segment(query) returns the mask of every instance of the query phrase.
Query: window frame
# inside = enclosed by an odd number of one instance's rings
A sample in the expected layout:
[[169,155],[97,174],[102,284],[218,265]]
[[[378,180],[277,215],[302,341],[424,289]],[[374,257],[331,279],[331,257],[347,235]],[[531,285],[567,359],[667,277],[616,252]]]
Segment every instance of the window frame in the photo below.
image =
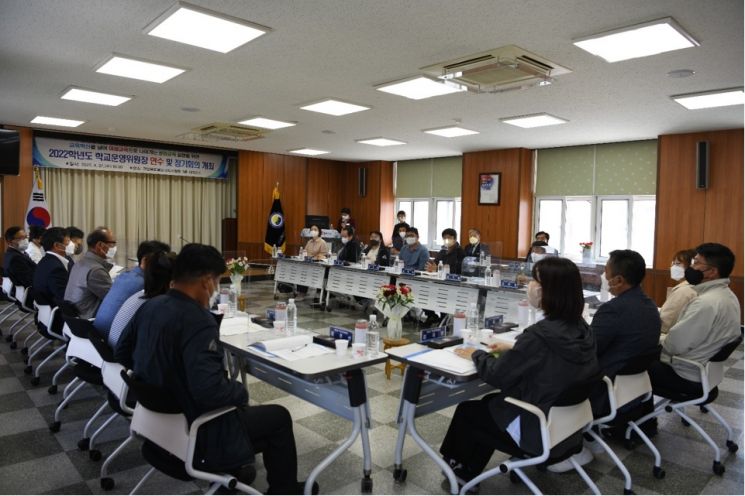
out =
[[[453,208],[453,218],[450,227],[462,224],[462,197],[439,197],[400,197],[395,198],[396,211],[401,210],[400,205],[401,202],[411,202],[412,208],[410,215],[407,219],[408,222],[412,222],[414,217],[414,203],[418,201],[420,202],[424,201],[428,202],[428,230],[427,234],[431,239],[420,239],[421,243],[431,250],[438,250],[441,244],[437,241],[440,239],[440,233],[436,232],[437,228],[437,203],[440,201],[449,201],[454,203]],[[461,219],[455,219],[458,209],[455,205],[460,202]],[[459,236],[463,234],[459,232]]]

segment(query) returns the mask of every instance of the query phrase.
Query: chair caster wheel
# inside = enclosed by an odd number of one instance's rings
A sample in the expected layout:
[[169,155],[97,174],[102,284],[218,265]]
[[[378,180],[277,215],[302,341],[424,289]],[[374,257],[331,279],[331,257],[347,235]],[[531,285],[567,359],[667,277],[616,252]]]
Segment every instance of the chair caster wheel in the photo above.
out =
[[393,477],[395,482],[397,482],[401,483],[405,482],[407,477],[407,473],[408,473],[406,469],[396,468],[398,469],[394,469]]
[[714,463],[713,461],[712,469],[715,475],[721,476],[725,473],[725,469],[724,465],[720,462],[719,461],[715,461]]
[[361,481],[361,492],[365,494],[371,494],[372,492],[373,487],[373,483],[372,479],[367,476],[368,477],[364,477]]
[[100,487],[105,491],[109,491],[113,489],[115,485],[115,484],[113,479],[109,477],[105,477],[100,479]]
[[28,354],[28,347],[25,347],[20,350],[22,354],[22,355],[27,356]]
[[58,393],[58,389],[57,385],[51,385],[48,389],[48,393],[53,395]]
[[739,447],[738,446],[737,444],[730,440],[729,439],[726,443],[726,445],[728,449],[731,453],[733,453],[737,452]]
[[90,460],[95,461],[100,461],[102,457],[102,455],[100,451],[95,449],[89,451],[89,456]]
[[38,386],[40,382],[40,378],[35,376],[30,379],[31,386]]
[[24,373],[27,375],[31,375],[33,370],[31,365],[27,365],[24,369]]
[[681,422],[683,426],[688,427],[690,426],[690,423],[686,420],[683,418],[681,418]]
[[61,426],[61,422],[60,421],[56,421],[52,423],[49,428],[52,433],[54,433],[59,432]]
[[653,476],[657,479],[662,479],[666,476],[665,470],[658,466],[654,466],[656,467],[653,467]]
[[14,350],[17,349],[17,342],[13,341],[10,345],[10,349]]
[[87,451],[89,448],[90,443],[90,439],[88,438],[84,438],[80,440],[79,440],[77,444],[79,450],[83,451]]
[[511,483],[516,484],[521,482],[521,480],[517,473],[513,471],[510,471],[509,474],[509,478]]
[[633,490],[624,488],[624,490],[623,494],[626,495],[632,495],[636,494]]

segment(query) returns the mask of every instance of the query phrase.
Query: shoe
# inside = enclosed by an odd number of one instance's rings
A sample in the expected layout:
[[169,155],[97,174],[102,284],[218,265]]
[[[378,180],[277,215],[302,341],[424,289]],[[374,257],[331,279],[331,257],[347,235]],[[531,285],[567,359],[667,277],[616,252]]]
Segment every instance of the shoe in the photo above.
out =
[[[547,470],[554,473],[563,473],[574,469],[574,468],[569,458],[561,462],[548,466]],[[577,463],[582,467],[594,459],[592,452],[587,448],[583,446],[582,451],[574,456]]]

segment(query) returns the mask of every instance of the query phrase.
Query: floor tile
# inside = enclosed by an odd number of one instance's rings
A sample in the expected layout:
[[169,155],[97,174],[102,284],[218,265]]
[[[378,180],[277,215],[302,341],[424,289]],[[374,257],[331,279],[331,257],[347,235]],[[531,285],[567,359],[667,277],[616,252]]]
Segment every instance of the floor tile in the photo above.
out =
[[64,451],[56,454],[0,467],[0,481],[2,481],[2,491],[7,494],[36,494],[82,482],[82,478]]

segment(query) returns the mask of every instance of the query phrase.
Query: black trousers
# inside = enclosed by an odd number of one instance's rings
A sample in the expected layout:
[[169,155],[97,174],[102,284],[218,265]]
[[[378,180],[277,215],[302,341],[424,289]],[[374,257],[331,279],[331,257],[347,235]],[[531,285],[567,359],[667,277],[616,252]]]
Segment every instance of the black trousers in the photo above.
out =
[[440,452],[446,460],[453,460],[457,463],[462,463],[464,468],[459,475],[467,481],[482,473],[495,450],[510,454],[521,453],[520,449],[509,434],[497,426],[489,411],[489,401],[493,395],[488,395],[480,400],[463,402],[458,405],[440,449]]
[[292,419],[287,409],[279,405],[262,405],[243,408],[238,410],[247,430],[251,442],[256,453],[262,453],[269,486],[269,494],[295,494],[297,490],[297,457],[295,441],[292,426]]
[[657,361],[652,363],[648,371],[654,393],[663,396],[667,396],[667,393],[676,392],[694,396],[699,396],[703,393],[701,383],[688,380],[678,375],[670,364]]

